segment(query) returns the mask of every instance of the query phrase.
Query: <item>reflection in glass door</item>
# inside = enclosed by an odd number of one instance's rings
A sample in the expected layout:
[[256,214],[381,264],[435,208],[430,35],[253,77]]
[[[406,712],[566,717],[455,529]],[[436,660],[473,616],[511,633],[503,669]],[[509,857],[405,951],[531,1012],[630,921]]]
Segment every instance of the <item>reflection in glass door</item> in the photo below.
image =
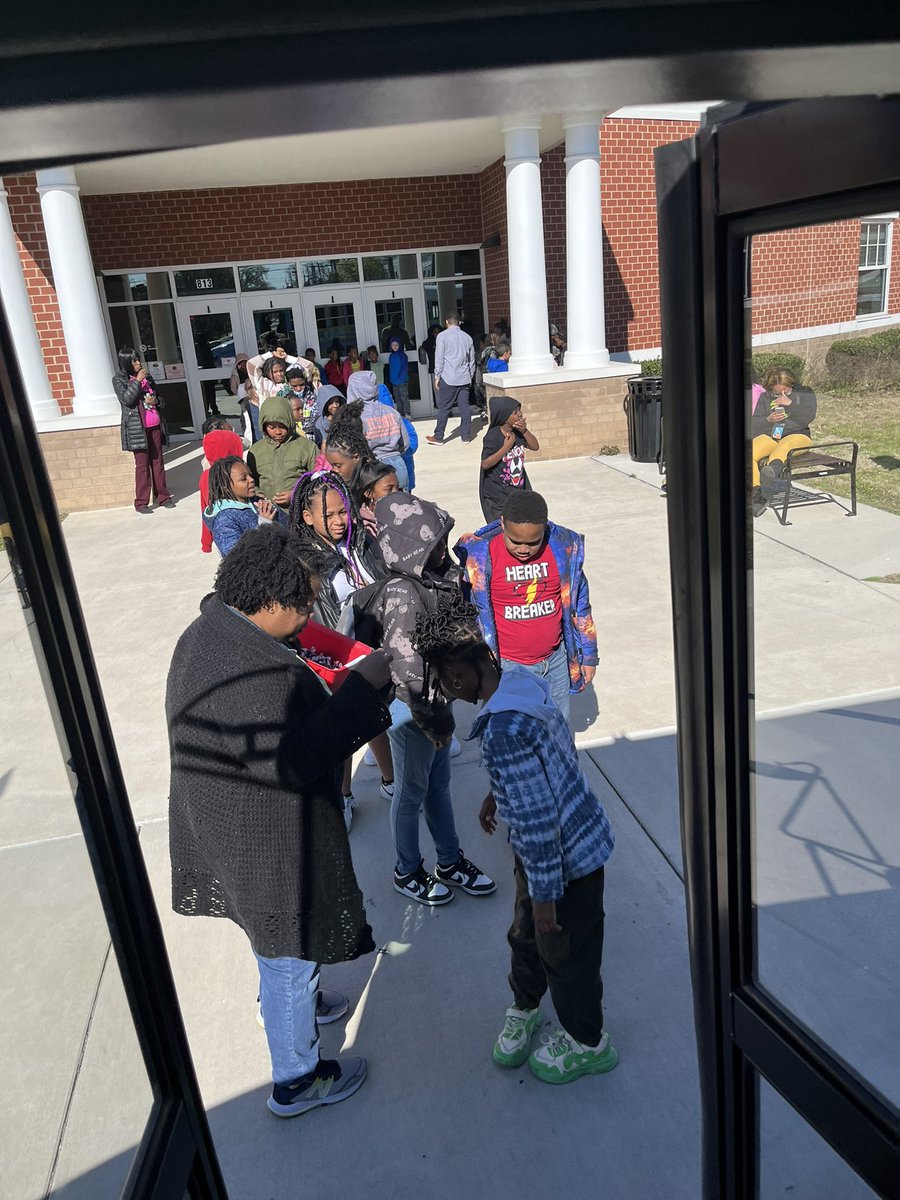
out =
[[303,294],[303,313],[310,347],[315,349],[320,362],[326,362],[332,348],[337,348],[341,356],[345,357],[349,348],[355,345],[363,357],[366,343],[362,320],[362,296],[359,288],[329,289],[306,289]]
[[419,364],[417,348],[425,338],[425,317],[420,284],[404,285],[366,288],[366,313],[373,344],[378,346],[382,363],[388,363],[391,342],[397,340],[409,361],[408,392],[413,417],[427,417],[432,414],[431,388],[426,367]]
[[307,344],[304,339],[303,324],[300,314],[299,296],[294,297],[282,291],[268,295],[255,295],[242,297],[242,303],[247,349],[248,354],[264,353],[282,346],[290,356],[301,356]]
[[239,404],[226,387],[234,367],[237,353],[245,352],[238,301],[230,299],[212,299],[208,301],[183,301],[178,303],[179,315],[185,330],[181,340],[185,350],[184,365],[198,428],[208,416],[220,414],[237,419],[240,415]]

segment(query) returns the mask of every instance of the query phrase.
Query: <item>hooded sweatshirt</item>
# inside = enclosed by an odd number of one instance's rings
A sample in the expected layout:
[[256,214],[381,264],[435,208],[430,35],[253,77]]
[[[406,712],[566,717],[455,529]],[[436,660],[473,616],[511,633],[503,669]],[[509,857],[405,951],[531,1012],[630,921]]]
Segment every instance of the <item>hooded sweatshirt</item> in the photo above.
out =
[[[250,448],[247,455],[247,462],[257,487],[262,494],[274,502],[274,496],[280,492],[292,489],[302,474],[313,469],[316,458],[316,447],[308,438],[296,435],[290,402],[284,397],[273,396],[264,401],[260,408],[260,428],[264,436]],[[273,441],[266,432],[267,423],[280,423],[289,430],[288,438],[280,444]]]
[[437,591],[458,588],[458,571],[448,559],[438,571],[426,570],[425,565],[435,547],[453,529],[454,521],[446,512],[430,502],[399,492],[382,497],[375,506],[378,545],[389,576],[379,594],[377,612],[383,628],[382,646],[392,655],[391,671],[398,697],[409,706],[416,722],[429,731],[452,732],[453,722],[449,707],[441,700],[434,701],[426,692],[424,661],[413,648],[412,638],[417,615],[433,611],[437,603]]
[[400,339],[392,337],[390,341],[389,378],[392,386],[404,385],[408,382],[409,370],[409,361],[406,354],[402,349]]
[[[525,468],[525,438],[521,433],[515,432],[515,441],[502,459],[487,471],[480,469],[479,496],[486,521],[491,522],[500,517],[506,500],[512,489],[517,488],[532,490]],[[518,401],[512,397],[501,395],[490,398],[490,422],[483,440],[481,455],[481,462],[498,452],[504,444],[504,435],[501,428],[520,406]]]
[[[403,452],[402,457],[407,469],[408,480],[406,490],[410,492],[414,490],[416,481],[414,457],[419,445],[418,436],[414,425],[409,418],[401,415],[400,419],[406,433],[408,444],[407,449]],[[378,391],[378,399],[387,406],[396,410],[393,398],[387,387],[379,384]]]
[[499,816],[508,824],[511,845],[525,868],[529,894],[535,901],[559,901],[568,882],[582,878],[605,864],[614,848],[614,837],[607,815],[582,770],[567,721],[551,698],[547,681],[517,666],[504,668],[497,690],[478,712],[470,737],[481,739],[483,764],[488,773]]
[[359,371],[351,377],[347,386],[348,403],[360,400],[364,402],[361,417],[366,438],[375,457],[384,462],[394,456],[402,456],[410,443],[397,411],[378,400],[378,383],[373,371]]
[[320,448],[324,445],[331,419],[325,417],[325,408],[329,401],[338,398],[343,405],[345,398],[338,388],[328,384],[323,384],[316,394],[316,420],[315,424],[316,438],[316,444]]
[[[202,444],[205,458],[210,465],[219,459],[230,456],[243,457],[244,448],[242,440],[238,435],[229,430],[213,430],[203,438]],[[201,473],[199,485],[201,512],[205,509],[208,503],[208,482],[209,468]],[[213,535],[204,521],[201,527],[201,548],[203,553],[210,553],[213,545]]]

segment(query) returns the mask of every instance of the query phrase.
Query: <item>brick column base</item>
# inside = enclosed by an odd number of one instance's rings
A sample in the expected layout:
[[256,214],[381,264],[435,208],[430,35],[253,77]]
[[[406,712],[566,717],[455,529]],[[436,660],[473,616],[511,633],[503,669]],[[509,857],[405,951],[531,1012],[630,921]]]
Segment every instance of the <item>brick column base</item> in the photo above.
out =
[[116,425],[45,432],[38,435],[58,509],[62,512],[82,511],[134,505],[134,456],[121,450],[120,426]]
[[529,461],[535,461],[594,455],[604,446],[617,446],[622,453],[628,453],[627,422],[623,404],[627,389],[624,377],[610,377],[516,386],[503,389],[491,386],[486,377],[485,385],[489,403],[493,396],[515,397],[521,404],[530,429],[539,441],[540,451],[533,455],[529,452]]

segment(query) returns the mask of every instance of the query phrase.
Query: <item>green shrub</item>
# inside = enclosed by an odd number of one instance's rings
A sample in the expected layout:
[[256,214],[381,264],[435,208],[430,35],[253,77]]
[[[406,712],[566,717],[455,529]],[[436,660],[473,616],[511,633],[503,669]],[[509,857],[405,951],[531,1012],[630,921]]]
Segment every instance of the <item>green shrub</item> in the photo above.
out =
[[780,352],[761,352],[752,355],[752,363],[760,383],[764,382],[766,374],[771,370],[777,368],[789,370],[795,377],[798,383],[802,382],[806,364],[805,359],[796,355]]
[[653,376],[662,376],[662,360],[660,356],[659,358],[649,359],[642,361],[640,373],[642,377]]
[[849,386],[864,387],[879,387],[900,383],[900,328],[881,329],[868,336],[840,340],[831,344],[825,359],[825,364],[831,386],[840,388]]

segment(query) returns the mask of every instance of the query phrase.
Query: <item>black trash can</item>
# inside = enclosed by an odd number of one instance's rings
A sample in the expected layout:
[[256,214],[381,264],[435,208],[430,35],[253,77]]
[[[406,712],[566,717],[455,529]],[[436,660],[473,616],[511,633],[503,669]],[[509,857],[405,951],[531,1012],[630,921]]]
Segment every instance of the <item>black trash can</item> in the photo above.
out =
[[623,402],[627,418],[629,453],[632,460],[639,462],[658,462],[661,448],[662,394],[662,376],[635,376],[627,380],[628,393]]

